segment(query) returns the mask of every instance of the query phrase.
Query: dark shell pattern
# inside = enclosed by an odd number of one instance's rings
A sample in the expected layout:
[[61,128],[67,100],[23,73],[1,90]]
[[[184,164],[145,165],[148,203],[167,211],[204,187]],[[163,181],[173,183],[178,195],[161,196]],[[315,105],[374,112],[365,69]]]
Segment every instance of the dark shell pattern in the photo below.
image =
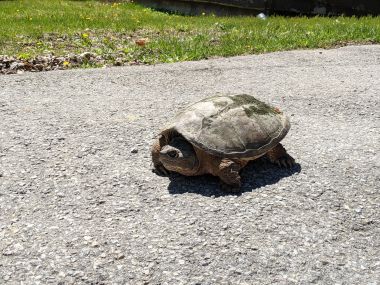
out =
[[287,116],[286,116],[276,108],[270,106],[249,95],[243,95],[217,96],[204,99],[189,106],[184,110],[176,115],[173,121],[168,127],[174,129],[195,146],[215,155],[232,158],[243,159],[250,159],[262,155],[279,143],[285,136],[290,128],[290,124]]

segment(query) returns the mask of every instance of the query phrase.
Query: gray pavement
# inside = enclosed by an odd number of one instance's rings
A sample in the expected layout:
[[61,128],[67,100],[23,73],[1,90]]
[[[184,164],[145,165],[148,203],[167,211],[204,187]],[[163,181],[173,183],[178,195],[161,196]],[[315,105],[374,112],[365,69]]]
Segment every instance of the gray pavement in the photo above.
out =
[[[380,196],[379,191],[380,111],[380,45],[343,47],[338,49],[282,52],[260,55],[152,66],[62,71],[0,76],[0,284],[357,284],[380,284]],[[232,94],[241,93],[256,94],[257,98],[277,106],[291,117],[292,127],[283,144],[300,165],[291,170],[282,170],[263,161],[253,162],[243,173],[243,194],[236,196],[223,194],[218,188],[218,180],[212,177],[185,178],[178,175],[160,177],[151,172],[150,145],[156,133],[177,110],[189,103],[219,92]]]

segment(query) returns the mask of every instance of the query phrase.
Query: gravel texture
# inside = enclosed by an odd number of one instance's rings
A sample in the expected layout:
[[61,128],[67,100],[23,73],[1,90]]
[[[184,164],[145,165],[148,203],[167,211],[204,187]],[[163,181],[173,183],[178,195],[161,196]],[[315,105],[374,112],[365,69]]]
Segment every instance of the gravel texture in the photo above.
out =
[[[264,284],[379,284],[380,276],[379,112],[380,108],[380,46],[372,45],[327,50],[295,51],[252,56],[162,65],[29,73],[0,77],[0,284]],[[258,98],[275,105],[291,116],[292,127],[283,144],[300,164],[292,170],[282,170],[263,161],[253,162],[243,173],[243,194],[236,196],[219,192],[217,179],[210,177],[187,178],[179,176],[161,177],[151,172],[150,145],[159,129],[182,106],[218,92],[256,94]]]

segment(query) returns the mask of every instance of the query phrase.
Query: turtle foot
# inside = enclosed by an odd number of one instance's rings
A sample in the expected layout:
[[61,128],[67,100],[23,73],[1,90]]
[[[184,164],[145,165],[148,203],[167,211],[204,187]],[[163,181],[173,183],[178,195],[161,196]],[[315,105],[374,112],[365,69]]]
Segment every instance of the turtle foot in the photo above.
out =
[[291,168],[295,165],[295,161],[294,158],[287,154],[286,156],[281,157],[277,159],[272,163],[274,163],[281,167],[290,168]]
[[221,190],[225,192],[232,193],[238,193],[240,192],[241,182],[241,178],[239,174],[240,168],[241,170],[241,165],[229,159],[224,159],[220,162],[219,169],[219,173],[218,175],[221,181]]
[[285,149],[281,144],[278,144],[277,146],[272,149],[267,153],[267,157],[271,163],[275,164],[281,167],[290,168],[292,168],[295,164],[295,159],[288,154]]
[[169,176],[169,171],[162,165],[155,165],[153,169],[151,170],[155,173],[161,176]]

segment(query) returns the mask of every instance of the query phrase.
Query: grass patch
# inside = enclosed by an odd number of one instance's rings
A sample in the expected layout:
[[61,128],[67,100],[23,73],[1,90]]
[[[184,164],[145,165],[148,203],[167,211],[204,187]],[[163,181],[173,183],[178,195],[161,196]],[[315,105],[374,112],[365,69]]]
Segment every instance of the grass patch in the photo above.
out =
[[[93,53],[103,60],[100,64],[95,62],[85,62],[82,66],[95,66],[107,64],[135,62],[144,63],[172,62],[188,60],[196,60],[219,56],[229,56],[306,48],[330,47],[350,43],[380,43],[380,17],[346,17],[326,18],[316,17],[312,18],[300,17],[289,18],[283,17],[270,17],[265,21],[252,17],[221,17],[207,16],[193,17],[168,14],[151,10],[129,2],[115,3],[99,1],[32,0],[0,1],[0,54],[15,56],[25,61],[40,55],[49,53],[58,56],[88,52]],[[136,45],[136,39],[146,38],[148,42],[144,45]]]

